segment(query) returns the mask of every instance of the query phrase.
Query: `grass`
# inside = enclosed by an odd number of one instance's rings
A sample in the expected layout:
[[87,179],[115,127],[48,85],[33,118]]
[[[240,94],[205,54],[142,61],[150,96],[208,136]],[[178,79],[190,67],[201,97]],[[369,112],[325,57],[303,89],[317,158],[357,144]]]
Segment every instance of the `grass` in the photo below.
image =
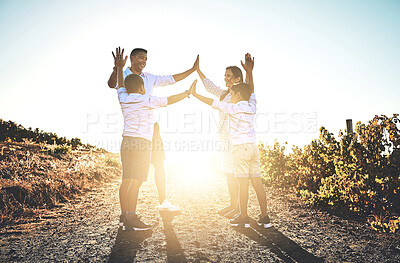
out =
[[27,141],[23,143],[0,143],[0,209],[1,213],[0,218],[0,226],[2,226],[22,221],[27,217],[35,216],[38,209],[49,209],[59,204],[73,199],[78,195],[88,190],[101,183],[110,181],[120,177],[121,167],[118,157],[118,155],[102,151],[84,150],[72,150],[70,146],[64,145],[41,145]]

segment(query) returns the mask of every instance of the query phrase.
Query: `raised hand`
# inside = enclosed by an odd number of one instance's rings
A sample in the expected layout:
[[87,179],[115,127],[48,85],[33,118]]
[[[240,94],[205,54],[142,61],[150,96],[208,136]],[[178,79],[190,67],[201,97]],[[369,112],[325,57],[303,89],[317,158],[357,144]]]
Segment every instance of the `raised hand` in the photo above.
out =
[[123,68],[125,66],[128,56],[125,56],[125,58],[123,58],[124,49],[122,49],[122,52],[120,47],[116,48],[116,53],[115,55],[113,51],[112,54],[114,58],[114,64],[116,68]]
[[196,87],[197,79],[195,80],[194,81],[191,85],[190,89],[189,90],[189,94],[193,94],[192,95],[196,94]]
[[249,53],[248,52],[245,56],[245,62],[244,64],[242,60],[241,63],[241,64],[244,69],[247,73],[252,72],[252,71],[254,67],[254,56],[253,59]]
[[198,54],[192,69],[195,70],[199,70],[199,56]]

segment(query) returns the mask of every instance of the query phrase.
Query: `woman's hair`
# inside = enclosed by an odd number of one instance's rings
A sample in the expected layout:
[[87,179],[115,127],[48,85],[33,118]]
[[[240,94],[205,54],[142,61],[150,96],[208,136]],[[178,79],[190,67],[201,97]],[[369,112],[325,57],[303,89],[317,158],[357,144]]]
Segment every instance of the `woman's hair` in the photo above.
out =
[[[242,83],[243,81],[243,76],[242,72],[240,68],[236,66],[230,66],[225,69],[227,70],[231,70],[232,73],[235,78],[240,77],[240,78],[239,82]],[[229,90],[226,90],[220,97],[220,101],[224,101],[222,100],[229,94]]]
[[136,74],[129,74],[125,79],[124,84],[127,91],[127,93],[135,93],[139,91],[139,89],[144,83],[143,78]]

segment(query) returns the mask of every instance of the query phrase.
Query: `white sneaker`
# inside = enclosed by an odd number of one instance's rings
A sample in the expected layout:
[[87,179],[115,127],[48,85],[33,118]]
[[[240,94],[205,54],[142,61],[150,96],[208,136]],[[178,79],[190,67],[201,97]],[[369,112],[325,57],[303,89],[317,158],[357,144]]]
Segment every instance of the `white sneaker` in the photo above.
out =
[[179,207],[171,204],[168,200],[164,200],[162,204],[158,206],[159,211],[160,211],[167,212],[165,211],[172,212],[179,211],[180,209]]

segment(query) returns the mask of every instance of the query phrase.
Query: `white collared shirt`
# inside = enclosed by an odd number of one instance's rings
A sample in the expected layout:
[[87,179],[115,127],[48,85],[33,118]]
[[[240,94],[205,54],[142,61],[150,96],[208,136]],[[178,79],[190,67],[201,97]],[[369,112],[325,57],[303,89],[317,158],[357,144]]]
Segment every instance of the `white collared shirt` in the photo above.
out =
[[146,139],[152,141],[154,126],[155,121],[153,115],[152,110],[158,108],[167,106],[168,101],[166,97],[157,97],[146,94],[144,95],[136,93],[127,93],[125,88],[123,87],[118,89],[118,96],[122,111],[124,119],[124,125],[123,136],[138,137]]
[[[144,82],[144,86],[146,91],[146,94],[152,95],[153,87],[164,86],[173,84],[176,82],[172,75],[154,75],[149,73],[143,72],[139,75],[143,78]],[[128,67],[123,71],[123,75],[124,79],[129,75],[133,74],[129,67]],[[118,82],[116,88],[117,90],[118,88]]]
[[249,101],[240,101],[235,104],[233,103],[222,102],[217,100],[213,100],[212,107],[217,109],[229,115],[229,125],[228,129],[230,138],[232,145],[237,145],[247,143],[256,143],[256,135],[254,127],[256,110],[256,102],[254,93],[252,93],[250,97]]

